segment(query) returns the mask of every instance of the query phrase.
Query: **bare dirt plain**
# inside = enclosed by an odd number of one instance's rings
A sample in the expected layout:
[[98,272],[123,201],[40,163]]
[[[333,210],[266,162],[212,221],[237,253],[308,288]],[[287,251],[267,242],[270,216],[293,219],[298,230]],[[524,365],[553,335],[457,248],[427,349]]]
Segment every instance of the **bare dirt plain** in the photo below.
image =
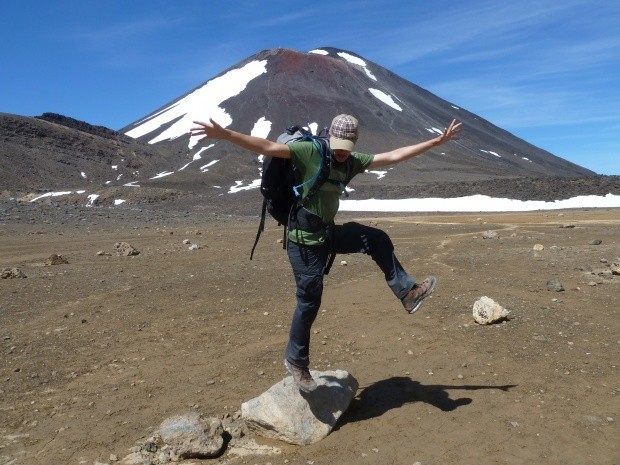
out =
[[[519,214],[477,214],[382,216],[341,214],[339,220],[373,221],[392,235],[400,261],[419,279],[433,272],[439,280],[436,291],[415,316],[407,315],[385,285],[380,272],[366,255],[339,256],[327,280],[322,310],[315,324],[311,354],[313,370],[345,369],[361,383],[356,397],[329,437],[305,447],[276,443],[283,451],[278,456],[238,458],[232,464],[525,464],[620,464],[620,331],[620,277],[610,273],[614,262],[620,262],[620,211],[603,209]],[[282,356],[294,301],[293,281],[286,256],[277,241],[282,231],[271,221],[252,262],[248,258],[258,219],[220,215],[205,212],[10,205],[0,217],[0,267],[19,267],[27,279],[0,279],[0,465],[46,465],[110,463],[111,453],[122,459],[135,442],[149,435],[168,416],[193,410],[216,417],[239,410],[241,403],[255,397],[286,376]],[[485,294],[511,311],[508,322],[481,327],[472,320],[472,304]],[[116,256],[114,243],[126,240],[142,253],[133,257]],[[53,252],[67,257],[69,264],[43,266]],[[561,280],[564,292],[549,291],[547,280]],[[498,239],[482,239],[482,232],[496,230]],[[184,238],[202,247],[191,252]],[[223,457],[203,461],[216,464],[229,458]]]

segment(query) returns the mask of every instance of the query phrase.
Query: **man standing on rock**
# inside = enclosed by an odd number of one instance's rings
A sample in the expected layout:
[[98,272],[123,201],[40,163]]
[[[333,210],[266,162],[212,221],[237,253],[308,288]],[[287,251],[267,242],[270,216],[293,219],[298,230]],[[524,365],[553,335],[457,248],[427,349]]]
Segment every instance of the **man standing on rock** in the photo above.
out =
[[[419,284],[405,271],[395,256],[392,241],[386,233],[379,229],[352,222],[334,226],[334,218],[338,210],[341,191],[337,181],[349,180],[354,176],[365,171],[400,163],[451,140],[456,139],[462,128],[460,122],[453,120],[441,135],[420,143],[373,155],[353,151],[358,135],[358,120],[353,116],[342,114],[333,119],[329,132],[329,141],[333,156],[329,178],[331,182],[325,182],[306,206],[301,209],[303,218],[290,217],[287,249],[297,288],[297,305],[293,316],[284,364],[301,391],[310,392],[318,387],[308,370],[311,327],[318,313],[322,298],[324,272],[330,253],[364,253],[370,255],[384,273],[387,284],[409,313],[414,314],[423,302],[434,290],[436,279],[431,275]],[[301,176],[300,183],[311,180],[319,169],[321,162],[321,153],[310,140],[284,144],[226,129],[209,118],[208,122],[195,121],[196,127],[192,128],[192,135],[216,139],[226,140],[240,147],[265,156],[291,159]]]

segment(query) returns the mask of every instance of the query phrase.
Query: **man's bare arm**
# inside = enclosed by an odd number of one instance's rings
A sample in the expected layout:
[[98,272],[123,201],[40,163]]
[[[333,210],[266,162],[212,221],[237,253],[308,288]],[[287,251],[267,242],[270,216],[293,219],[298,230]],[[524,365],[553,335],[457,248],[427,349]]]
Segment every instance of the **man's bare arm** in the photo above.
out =
[[421,154],[430,149],[451,140],[457,139],[462,129],[462,124],[456,120],[453,120],[448,128],[445,129],[441,136],[416,144],[399,148],[391,151],[378,154],[374,156],[373,162],[369,165],[368,169],[373,169],[383,167],[390,165],[396,164],[414,157]]
[[197,126],[191,129],[192,135],[204,138],[209,138],[222,140],[226,140],[244,149],[270,157],[285,158],[290,158],[291,156],[288,145],[271,141],[263,138],[245,134],[224,128],[218,124],[211,118],[208,122],[194,121]]

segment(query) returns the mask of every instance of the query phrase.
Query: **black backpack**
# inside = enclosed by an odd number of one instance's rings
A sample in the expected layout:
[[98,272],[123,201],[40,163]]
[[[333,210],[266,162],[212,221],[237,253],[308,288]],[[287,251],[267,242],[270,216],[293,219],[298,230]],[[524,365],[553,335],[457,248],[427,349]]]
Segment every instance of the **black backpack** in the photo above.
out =
[[[331,169],[332,155],[326,129],[322,130],[318,135],[314,135],[306,129],[300,126],[291,126],[277,138],[277,142],[288,144],[292,142],[305,141],[311,141],[315,146],[321,155],[321,166],[315,175],[304,183],[299,184],[299,175],[290,158],[264,157],[260,189],[263,199],[261,217],[255,241],[250,256],[251,260],[261,234],[264,230],[266,213],[268,212],[279,224],[284,226],[283,248],[286,248],[286,234],[290,217],[294,207],[299,205],[306,206],[316,194],[321,186],[327,181]],[[307,194],[302,198],[302,189],[310,183],[310,187]]]

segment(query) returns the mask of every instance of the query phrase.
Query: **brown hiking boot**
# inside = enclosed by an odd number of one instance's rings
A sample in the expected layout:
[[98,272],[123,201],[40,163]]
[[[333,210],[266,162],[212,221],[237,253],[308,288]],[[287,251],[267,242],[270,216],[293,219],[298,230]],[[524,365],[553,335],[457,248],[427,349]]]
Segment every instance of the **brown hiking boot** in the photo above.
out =
[[406,311],[411,314],[415,313],[421,305],[424,299],[432,293],[436,284],[436,280],[434,276],[429,276],[420,284],[415,284],[408,294],[403,298],[401,300]]
[[317,389],[318,385],[317,384],[312,377],[308,369],[309,368],[300,367],[291,363],[285,359],[284,361],[284,365],[286,369],[292,376],[295,383],[300,390],[307,393],[311,392]]

